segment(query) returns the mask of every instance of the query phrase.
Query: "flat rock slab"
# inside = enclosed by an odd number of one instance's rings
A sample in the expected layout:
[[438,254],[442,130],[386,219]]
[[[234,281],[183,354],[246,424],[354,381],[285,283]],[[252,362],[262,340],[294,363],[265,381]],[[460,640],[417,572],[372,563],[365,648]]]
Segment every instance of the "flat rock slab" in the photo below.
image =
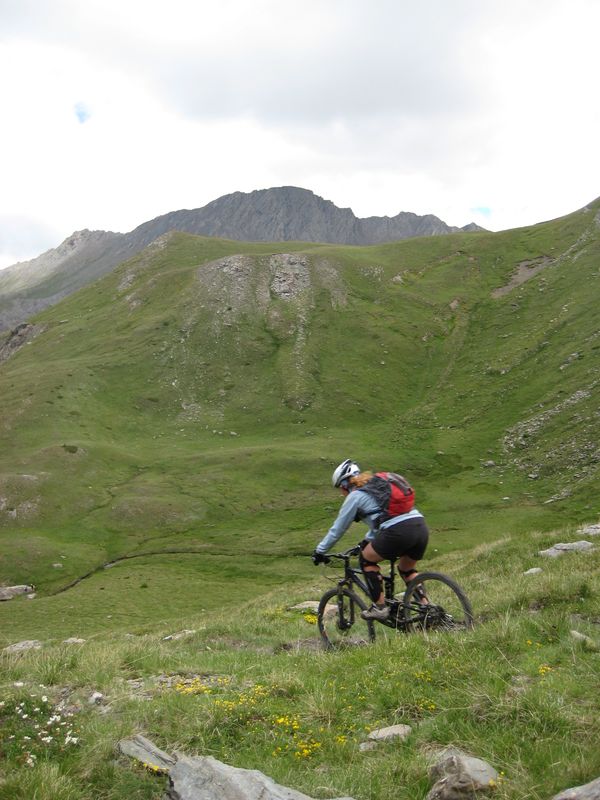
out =
[[185,629],[183,630],[163,637],[163,641],[179,640],[195,634],[198,631],[189,629]]
[[158,769],[167,772],[175,765],[176,759],[163,751],[141,734],[137,734],[133,738],[121,740],[118,745],[119,752],[142,763]]
[[558,543],[548,549],[539,551],[539,555],[546,557],[552,557],[554,558],[562,556],[565,552],[583,552],[592,550],[594,547],[593,543],[585,540],[569,543]]
[[464,753],[453,747],[441,754],[440,758],[433,766],[430,771],[430,778],[436,782],[428,794],[425,800],[471,800],[475,794],[480,794],[492,791],[498,780],[499,776],[496,770],[483,760]]
[[411,726],[402,724],[400,724],[372,731],[368,734],[368,739],[372,741],[386,741],[396,739],[405,740],[411,734],[412,730]]
[[319,601],[304,601],[295,605],[288,607],[288,610],[296,610],[303,611],[305,610],[310,611],[317,612],[319,607]]
[[0,601],[4,601],[12,599],[17,596],[34,592],[34,587],[30,585],[14,585],[16,586],[0,587]]
[[600,777],[590,783],[576,787],[570,788],[554,796],[551,800],[600,800]]
[[600,524],[593,524],[584,526],[577,531],[577,535],[588,536],[600,536]]
[[42,643],[37,640],[25,640],[18,643],[13,644],[8,646],[3,649],[3,652],[11,654],[20,653],[33,649],[39,649],[42,647]]
[[523,573],[524,576],[530,575],[539,574],[543,572],[542,568],[538,567],[533,567]]
[[[298,791],[280,785],[259,771],[232,767],[209,756],[192,758],[180,753],[176,753],[176,763],[169,769],[169,788],[165,797],[171,800],[235,800],[314,800],[308,796]],[[353,800],[346,797],[334,800]]]

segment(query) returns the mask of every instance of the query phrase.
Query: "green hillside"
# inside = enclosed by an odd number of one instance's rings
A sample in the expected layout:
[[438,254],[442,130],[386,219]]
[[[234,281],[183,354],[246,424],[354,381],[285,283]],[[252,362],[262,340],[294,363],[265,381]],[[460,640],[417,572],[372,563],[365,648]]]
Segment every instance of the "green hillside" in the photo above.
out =
[[[489,760],[504,773],[499,798],[544,800],[560,789],[598,777],[597,650],[570,639],[572,628],[598,639],[598,551],[544,563],[544,573],[524,583],[521,573],[540,562],[537,549],[571,536],[579,522],[598,521],[600,485],[600,200],[569,217],[499,234],[461,234],[362,248],[299,244],[251,244],[169,233],[112,273],[33,319],[31,328],[0,343],[0,585],[35,584],[35,595],[0,603],[0,647],[25,639],[40,639],[45,647],[22,656],[0,654],[0,800],[160,799],[165,781],[114,756],[116,740],[139,729],[169,751],[181,748],[255,768],[316,797],[424,798],[428,790],[427,761],[434,749],[453,742]],[[311,618],[287,611],[290,603],[321,596],[335,572],[314,568],[307,556],[330,525],[341,499],[330,487],[331,470],[348,455],[364,466],[393,468],[410,477],[433,534],[424,565],[453,574],[466,587],[480,625],[463,637],[380,637],[375,647],[334,654],[321,652]],[[40,747],[35,770],[26,762],[24,705],[55,712],[61,700],[76,708],[76,748]],[[401,722],[415,726],[408,744],[358,755],[367,728]],[[108,698],[101,713],[86,700],[97,689]],[[185,628],[196,632],[179,641],[164,641],[163,636]],[[87,639],[85,646],[61,644],[67,636]],[[180,675],[184,691],[160,681]],[[362,531],[358,525],[343,541],[356,542]]]
[[[532,528],[549,529],[600,514],[599,330],[598,326],[600,231],[599,203],[557,221],[497,234],[450,235],[361,248],[298,244],[249,244],[170,233],[106,277],[34,318],[39,334],[0,365],[0,583],[35,583],[39,596],[27,619],[61,618],[59,589],[119,557],[177,551],[186,557],[146,555],[148,590],[136,590],[130,598],[142,625],[152,601],[166,618],[190,604],[222,603],[221,596],[198,597],[214,576],[213,562],[231,564],[231,575],[253,575],[255,592],[270,584],[274,568],[297,573],[308,570],[306,556],[329,525],[339,501],[328,485],[331,468],[349,453],[365,467],[388,466],[410,476],[441,553]],[[89,578],[89,624],[106,627],[106,613]],[[4,603],[2,637],[21,624]],[[173,582],[178,582],[177,603],[164,600]],[[510,288],[519,271],[530,279]]]

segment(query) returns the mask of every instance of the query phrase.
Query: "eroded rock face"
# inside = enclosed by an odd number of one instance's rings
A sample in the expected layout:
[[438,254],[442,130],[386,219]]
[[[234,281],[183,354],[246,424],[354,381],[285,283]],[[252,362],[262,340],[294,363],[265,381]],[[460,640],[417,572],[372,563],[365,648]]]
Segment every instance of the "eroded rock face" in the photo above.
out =
[[34,325],[26,323],[22,323],[12,330],[0,345],[0,364],[20,349],[24,345],[31,341],[44,330],[42,325]]

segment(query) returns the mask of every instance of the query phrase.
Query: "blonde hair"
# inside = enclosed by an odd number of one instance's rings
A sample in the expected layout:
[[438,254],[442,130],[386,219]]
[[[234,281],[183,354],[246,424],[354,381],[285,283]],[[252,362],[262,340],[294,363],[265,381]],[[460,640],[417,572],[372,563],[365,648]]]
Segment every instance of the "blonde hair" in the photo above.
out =
[[373,477],[373,473],[369,471],[365,471],[355,476],[350,477],[349,482],[353,487],[361,488]]

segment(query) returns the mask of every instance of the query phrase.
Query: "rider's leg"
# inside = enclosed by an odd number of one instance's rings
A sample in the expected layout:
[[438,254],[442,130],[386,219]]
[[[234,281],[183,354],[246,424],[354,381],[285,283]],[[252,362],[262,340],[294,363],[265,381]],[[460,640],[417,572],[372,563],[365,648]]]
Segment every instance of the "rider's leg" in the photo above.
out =
[[[415,567],[416,567],[417,561],[408,556],[404,555],[399,558],[397,567],[400,575],[407,586],[413,578],[419,574]],[[420,604],[427,604],[428,601],[421,585],[419,585],[414,592]]]
[[368,589],[374,604],[381,607],[385,605],[384,587],[379,564],[383,559],[373,548],[371,544],[367,543],[361,551],[359,558],[361,568],[365,577]]
[[400,575],[407,585],[417,573],[416,567],[417,561],[406,555],[404,555],[399,558],[397,566]]

